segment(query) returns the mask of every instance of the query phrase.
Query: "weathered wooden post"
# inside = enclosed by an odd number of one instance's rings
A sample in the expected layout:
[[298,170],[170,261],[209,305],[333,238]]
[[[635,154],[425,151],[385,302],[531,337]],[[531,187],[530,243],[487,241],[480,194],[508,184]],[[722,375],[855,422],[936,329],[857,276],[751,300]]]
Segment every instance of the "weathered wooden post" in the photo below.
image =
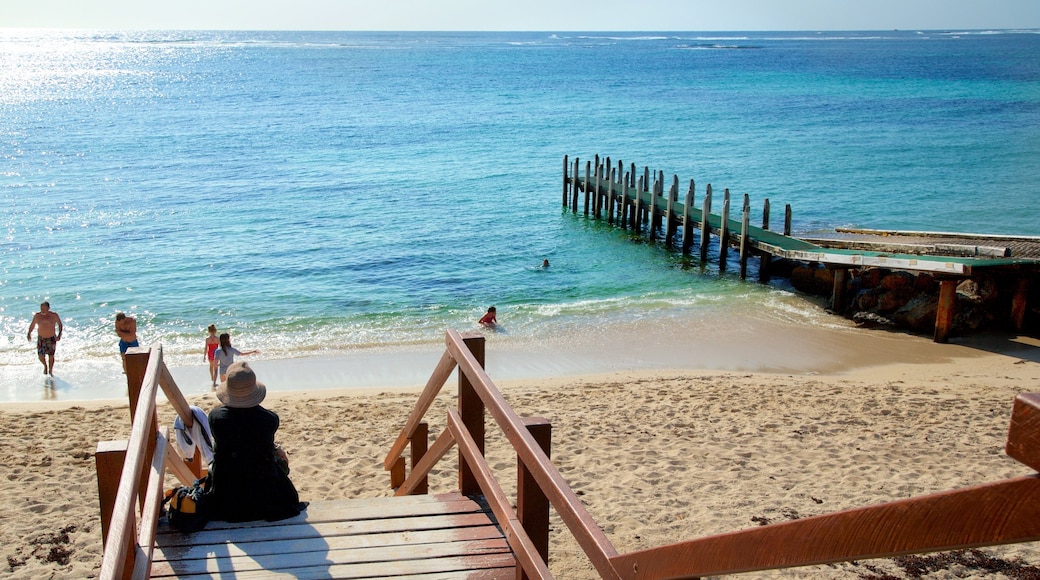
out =
[[682,251],[683,255],[689,255],[692,245],[692,234],[693,230],[690,218],[690,211],[694,204],[695,190],[694,180],[691,178],[689,188],[684,201],[684,206],[682,222],[683,227],[682,242]]
[[657,236],[657,227],[659,223],[658,216],[658,193],[661,186],[660,182],[656,180],[656,174],[655,176],[655,180],[651,187],[649,209],[648,232],[648,238],[653,241]]
[[622,229],[628,229],[628,223],[629,201],[628,197],[629,183],[629,173],[625,172],[622,180],[620,184],[620,197],[618,207],[618,220],[619,224]]
[[731,200],[728,188],[724,188],[723,208],[721,217],[720,232],[719,236],[720,240],[719,260],[720,262],[719,267],[721,271],[725,270],[729,243],[729,226],[730,204]]
[[595,175],[594,182],[594,188],[592,196],[592,209],[594,218],[599,220],[600,214],[599,208],[600,204],[600,186],[602,171],[602,166],[599,162],[598,153],[596,157]]
[[583,214],[587,217],[589,213],[590,195],[591,174],[592,170],[591,161],[586,161],[584,186],[584,209]]
[[710,183],[707,186],[705,200],[702,207],[701,238],[700,236],[700,258],[701,262],[707,261],[707,256],[710,239],[710,215],[712,200],[712,187]]
[[616,170],[613,168],[608,166],[607,172],[609,172],[608,179],[607,201],[606,212],[608,223],[612,225],[615,223],[615,189]]
[[[550,502],[518,455],[517,507],[517,517],[528,536],[544,562],[548,564],[549,554],[549,544]],[[545,418],[524,418],[523,423],[547,457],[551,457],[551,423]],[[528,579],[521,566],[517,566],[517,579]]]
[[631,230],[639,234],[642,230],[642,200],[643,182],[641,177],[640,177],[634,192],[634,201],[633,214],[631,222],[632,225]]
[[665,238],[666,242],[670,247],[673,243],[673,239],[675,235],[678,221],[675,217],[674,205],[677,199],[678,193],[678,176],[673,174],[673,182],[669,191],[666,215],[666,228]]
[[940,282],[940,289],[939,300],[936,315],[935,329],[933,341],[939,343],[947,343],[952,326],[956,301],[956,287],[959,281],[955,279],[945,279]]
[[1012,298],[1011,315],[1011,323],[1013,328],[1017,331],[1021,331],[1024,327],[1025,315],[1027,311],[1027,306],[1030,280],[1024,277],[1019,279],[1015,293]]
[[564,154],[563,161],[563,168],[562,203],[563,207],[567,207],[568,197],[568,156]]
[[579,175],[579,158],[576,156],[573,162],[572,185],[572,204],[571,202],[572,213],[576,213],[578,205]]
[[831,300],[831,308],[832,312],[839,314],[843,312],[845,304],[846,287],[848,275],[848,270],[845,268],[837,268],[832,270],[833,280],[833,284]]
[[785,204],[785,215],[784,224],[783,235],[787,236],[791,236],[792,213],[790,204]]
[[[759,281],[766,284],[770,278],[770,271],[772,254],[768,252],[762,252],[760,258]],[[770,203],[768,198],[765,198],[763,208],[763,214],[762,229],[768,231],[770,219]]]
[[744,194],[744,201],[742,210],[741,237],[739,249],[740,271],[740,279],[746,279],[748,255],[750,248],[748,241],[749,232],[750,204],[748,194]]

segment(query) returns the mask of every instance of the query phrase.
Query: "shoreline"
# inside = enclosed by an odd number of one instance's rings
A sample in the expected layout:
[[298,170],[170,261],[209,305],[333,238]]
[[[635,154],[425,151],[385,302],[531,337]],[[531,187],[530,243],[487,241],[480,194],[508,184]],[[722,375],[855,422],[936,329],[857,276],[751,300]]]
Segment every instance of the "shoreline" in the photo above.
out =
[[[773,317],[755,318],[749,313],[707,316],[698,312],[678,318],[653,318],[606,325],[580,331],[564,329],[551,336],[514,338],[506,333],[486,332],[486,369],[495,381],[546,380],[629,372],[684,371],[717,371],[840,375],[860,369],[888,365],[941,363],[993,353],[1021,356],[1040,362],[1040,340],[1003,333],[991,333],[954,338],[947,344],[936,344],[926,337],[885,330],[859,328],[839,317],[829,317],[824,325]],[[249,356],[240,358],[249,361],[271,393],[422,387],[443,353],[443,344],[370,348],[345,353],[276,359]],[[125,377],[114,373],[114,361],[88,369],[74,384],[63,379],[60,361],[57,374],[51,384],[41,379],[17,379],[18,385],[0,393],[0,409],[29,405],[117,403],[126,396]],[[211,391],[207,365],[170,365],[171,373],[184,395],[203,395]]]

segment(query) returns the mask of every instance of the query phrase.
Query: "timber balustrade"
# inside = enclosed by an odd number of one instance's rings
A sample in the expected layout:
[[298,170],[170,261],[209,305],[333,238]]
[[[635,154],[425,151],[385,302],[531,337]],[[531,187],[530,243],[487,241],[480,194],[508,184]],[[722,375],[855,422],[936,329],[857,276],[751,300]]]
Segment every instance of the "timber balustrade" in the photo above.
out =
[[[549,578],[540,544],[547,541],[547,518],[541,516],[534,522],[525,519],[522,506],[544,498],[559,515],[601,577],[612,579],[686,578],[1031,541],[1040,539],[1040,475],[1036,474],[955,490],[670,544],[620,555],[550,460],[546,448],[529,429],[530,423],[541,424],[541,420],[523,420],[513,411],[484,370],[484,339],[448,330],[446,338],[447,348],[384,462],[398,496],[425,491],[427,474],[455,445],[459,446],[460,488],[466,494],[486,495],[527,577]],[[517,452],[522,481],[517,493],[518,513],[513,512],[483,457],[484,413],[485,408]],[[1034,471],[1040,470],[1040,394],[1024,394],[1015,399],[1007,446],[1008,454]],[[427,450],[427,434],[422,419],[457,365],[459,372],[459,408],[449,410],[448,425]],[[406,477],[403,453],[410,443],[412,471]]]
[[99,494],[104,550],[99,579],[149,578],[165,477],[168,468],[183,485],[191,485],[201,474],[201,461],[197,453],[190,463],[181,457],[170,441],[167,427],[159,428],[156,411],[156,396],[160,386],[187,428],[193,425],[194,417],[187,402],[178,388],[164,362],[161,345],[149,348],[132,348],[125,355],[131,414],[131,433],[128,441],[104,441],[99,443],[95,456]]
[[[549,568],[549,507],[556,511],[601,577],[611,579],[686,578],[1040,540],[1040,453],[1040,394],[1022,394],[1015,398],[1006,450],[1009,456],[1029,467],[1029,475],[966,488],[685,541],[624,554],[617,551],[550,459],[550,425],[542,418],[521,418],[509,405],[484,370],[484,338],[479,335],[465,335],[448,330],[445,351],[383,463],[399,496],[426,493],[429,471],[454,447],[458,448],[459,492],[486,500],[515,559],[516,578],[552,578]],[[99,443],[96,457],[105,549],[99,577],[106,580],[150,577],[164,477],[169,468],[184,485],[193,482],[197,474],[171,445],[166,428],[157,428],[156,395],[160,386],[186,425],[193,415],[162,360],[162,346],[128,351],[126,363],[133,419],[129,441]],[[517,494],[515,511],[484,458],[485,416],[489,414],[514,449],[518,459]],[[458,405],[449,410],[445,428],[430,445],[424,417],[456,367],[458,371]],[[327,577],[337,577],[336,566],[316,568]],[[411,453],[410,474],[402,454]],[[295,540],[288,538],[281,550]]]

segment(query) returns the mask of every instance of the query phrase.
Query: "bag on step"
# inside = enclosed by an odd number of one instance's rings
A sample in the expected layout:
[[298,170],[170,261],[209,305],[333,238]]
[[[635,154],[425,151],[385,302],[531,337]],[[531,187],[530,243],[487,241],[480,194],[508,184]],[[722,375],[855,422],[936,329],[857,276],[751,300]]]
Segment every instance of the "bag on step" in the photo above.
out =
[[192,486],[180,486],[167,491],[163,503],[166,507],[166,516],[171,527],[183,532],[192,532],[202,529],[211,518],[213,514],[213,499],[207,478],[196,480]]

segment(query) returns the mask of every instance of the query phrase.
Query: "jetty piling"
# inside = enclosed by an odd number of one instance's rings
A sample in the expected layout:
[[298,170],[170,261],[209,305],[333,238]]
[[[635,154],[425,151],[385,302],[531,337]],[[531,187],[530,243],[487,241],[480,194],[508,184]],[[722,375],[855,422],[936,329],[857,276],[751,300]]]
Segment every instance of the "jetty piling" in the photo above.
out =
[[[792,205],[785,204],[782,234],[771,231],[771,201],[767,198],[763,201],[761,227],[751,226],[750,194],[744,193],[739,222],[730,219],[731,193],[724,187],[721,214],[712,215],[714,197],[712,184],[707,183],[701,209],[696,208],[695,180],[691,179],[684,200],[679,201],[679,176],[674,174],[666,195],[663,171],[644,166],[640,176],[635,163],[618,160],[615,170],[609,157],[596,156],[585,164],[584,178],[580,174],[580,159],[563,157],[562,203],[576,215],[581,191],[584,195],[583,214],[601,220],[605,212],[607,223],[656,242],[663,236],[663,245],[670,248],[678,244],[683,255],[689,255],[697,244],[701,263],[707,263],[712,234],[719,238],[718,262],[720,272],[726,271],[729,246],[738,247],[741,279],[746,279],[749,258],[759,257],[759,281],[768,283],[777,258],[802,263],[811,269],[821,266],[831,271],[831,308],[840,313],[847,303],[848,270],[874,267],[932,273],[941,283],[934,337],[937,342],[947,342],[955,314],[957,283],[981,273],[1000,272],[1006,276],[1018,276],[1008,318],[1015,329],[1021,329],[1029,312],[1030,279],[1040,275],[1040,237],[1004,236],[926,232],[884,232],[838,229],[832,234],[811,238],[792,238]],[[898,236],[909,241],[892,241]],[[676,240],[681,225],[681,241]],[[698,241],[694,232],[700,228]]]

